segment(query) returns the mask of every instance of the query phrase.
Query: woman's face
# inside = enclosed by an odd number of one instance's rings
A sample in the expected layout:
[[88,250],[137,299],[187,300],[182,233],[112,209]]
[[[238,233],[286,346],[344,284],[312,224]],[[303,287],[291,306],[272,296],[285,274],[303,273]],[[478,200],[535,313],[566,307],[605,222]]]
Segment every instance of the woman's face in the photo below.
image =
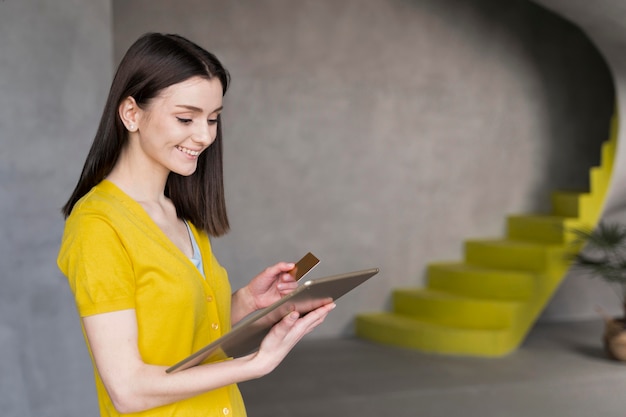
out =
[[198,77],[194,77],[164,89],[159,95],[150,101],[144,109],[139,109],[137,115],[137,130],[131,136],[130,140],[137,140],[136,146],[132,146],[137,152],[141,152],[147,163],[152,164],[153,168],[162,169],[185,176],[193,174],[196,170],[198,156],[215,141],[217,133],[217,119],[222,109],[222,85],[217,77],[210,80]]

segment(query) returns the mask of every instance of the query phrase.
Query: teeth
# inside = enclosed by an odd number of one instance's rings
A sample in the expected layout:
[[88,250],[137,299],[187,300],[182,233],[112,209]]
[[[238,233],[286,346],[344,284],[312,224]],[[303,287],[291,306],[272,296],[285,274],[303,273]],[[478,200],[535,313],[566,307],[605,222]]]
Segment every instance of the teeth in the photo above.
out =
[[185,148],[178,146],[176,148],[181,151],[189,155],[193,156],[197,156],[201,153],[199,151],[195,151]]

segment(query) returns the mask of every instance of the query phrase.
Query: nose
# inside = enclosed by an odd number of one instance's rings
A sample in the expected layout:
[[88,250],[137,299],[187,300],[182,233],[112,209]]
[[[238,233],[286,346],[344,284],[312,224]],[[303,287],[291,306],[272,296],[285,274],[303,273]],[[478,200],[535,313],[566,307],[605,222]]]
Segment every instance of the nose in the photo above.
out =
[[193,134],[192,139],[195,142],[204,146],[208,146],[212,144],[216,137],[217,132],[215,128],[208,124],[202,124],[198,128]]

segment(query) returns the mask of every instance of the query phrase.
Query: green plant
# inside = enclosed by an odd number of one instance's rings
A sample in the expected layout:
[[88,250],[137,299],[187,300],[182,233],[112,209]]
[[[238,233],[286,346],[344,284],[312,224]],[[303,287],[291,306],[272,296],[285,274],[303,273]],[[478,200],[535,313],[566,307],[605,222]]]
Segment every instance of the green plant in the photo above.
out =
[[576,229],[572,231],[576,238],[573,244],[584,245],[581,250],[572,257],[573,267],[587,272],[590,276],[602,279],[616,289],[626,317],[626,225],[618,223],[610,223],[600,222],[595,229]]

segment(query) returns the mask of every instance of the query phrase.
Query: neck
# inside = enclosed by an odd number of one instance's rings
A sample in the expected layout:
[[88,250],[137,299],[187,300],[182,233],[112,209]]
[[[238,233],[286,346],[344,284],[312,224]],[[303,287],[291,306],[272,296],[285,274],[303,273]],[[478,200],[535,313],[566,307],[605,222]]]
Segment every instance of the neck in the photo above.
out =
[[131,153],[127,152],[122,152],[112,171],[106,178],[112,182],[132,198],[138,202],[143,203],[161,203],[165,198],[165,187],[169,173],[169,171],[160,166],[156,167],[144,161],[133,158]]

